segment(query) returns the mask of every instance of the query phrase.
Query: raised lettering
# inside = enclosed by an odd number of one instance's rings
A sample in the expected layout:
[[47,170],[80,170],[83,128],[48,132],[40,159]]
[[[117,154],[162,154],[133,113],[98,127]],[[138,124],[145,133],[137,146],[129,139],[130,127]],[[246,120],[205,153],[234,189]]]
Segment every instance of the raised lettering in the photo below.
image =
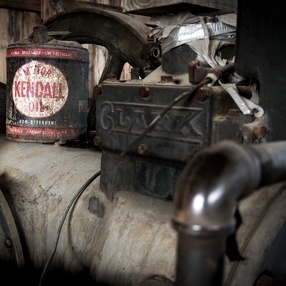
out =
[[44,93],[43,97],[45,98],[47,96],[50,98],[52,98],[52,95],[51,91],[50,84],[48,81],[45,86]]
[[15,96],[21,97],[19,96],[21,96],[20,93],[20,89],[19,91],[20,83],[22,82],[18,81],[15,81]]
[[43,75],[44,76],[46,72],[46,68],[44,67],[42,67],[41,71],[41,75]]
[[46,77],[50,77],[50,76],[52,73],[53,72],[49,69],[45,75]]
[[56,92],[56,85],[57,85],[55,82],[53,85],[53,97],[56,98],[60,98],[58,99],[63,98],[65,97],[62,95],[62,83],[58,83],[58,94]]
[[27,82],[26,81],[22,81],[21,84],[21,97],[25,97],[27,95],[23,92],[26,90],[26,86]]
[[30,75],[30,71],[28,67],[25,69],[23,69],[23,71],[25,75],[26,76]]
[[39,67],[40,66],[36,65],[35,64],[33,74],[38,74],[39,72]]
[[35,96],[38,98],[42,97],[43,93],[44,87],[42,82],[36,82],[36,89]]
[[33,97],[35,96],[34,91],[34,82],[27,82],[27,97]]

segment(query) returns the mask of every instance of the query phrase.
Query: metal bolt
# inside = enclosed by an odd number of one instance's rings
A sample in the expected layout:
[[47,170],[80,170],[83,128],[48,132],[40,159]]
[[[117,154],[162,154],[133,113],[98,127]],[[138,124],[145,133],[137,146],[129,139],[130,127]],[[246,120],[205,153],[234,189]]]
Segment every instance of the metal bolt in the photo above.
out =
[[103,141],[102,137],[98,136],[95,136],[93,140],[95,146],[99,147],[100,149],[102,147]]
[[200,88],[200,90],[199,88],[195,94],[197,100],[201,102],[204,102],[210,95],[209,89]]
[[142,155],[146,155],[148,152],[148,145],[146,144],[139,144],[137,149],[138,153],[138,154]]
[[257,139],[260,139],[265,137],[267,132],[267,128],[263,126],[259,126],[261,127],[255,127],[253,131],[254,135]]
[[150,91],[149,87],[143,86],[144,87],[140,87],[139,91],[139,95],[143,98],[145,98],[145,99],[149,97]]
[[101,94],[103,90],[103,89],[102,85],[95,85],[93,91],[93,95],[94,99],[96,96]]
[[253,127],[248,125],[244,125],[242,128],[242,134],[243,140],[246,144],[250,144],[253,143],[254,139]]
[[7,238],[6,240],[5,238],[4,244],[6,248],[11,248],[12,247],[12,243],[11,239]]
[[267,132],[267,128],[264,126],[259,126],[247,125],[247,124],[242,127],[242,133],[243,139],[245,143],[253,143],[255,139],[261,139],[265,137]]

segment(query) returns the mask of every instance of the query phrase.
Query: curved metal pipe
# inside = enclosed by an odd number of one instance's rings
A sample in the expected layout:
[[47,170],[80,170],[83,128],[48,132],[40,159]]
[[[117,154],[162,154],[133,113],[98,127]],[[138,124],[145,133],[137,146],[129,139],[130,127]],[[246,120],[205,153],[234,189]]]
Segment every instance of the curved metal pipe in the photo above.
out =
[[225,141],[205,149],[195,155],[185,168],[181,176],[176,193],[175,202],[175,212],[172,224],[179,234],[177,250],[176,285],[182,286],[187,285],[222,285],[223,277],[223,267],[226,239],[229,234],[233,232],[235,225],[234,214],[239,200],[247,196],[260,187],[286,179],[286,142],[280,142],[268,143],[263,145],[243,146],[231,141]]
[[66,31],[70,32],[61,39],[66,40],[73,40],[83,44],[93,44],[105,47],[108,51],[108,58],[99,83],[103,81],[111,75],[116,75],[118,80],[122,71],[123,65],[127,62],[134,67],[139,67],[140,75],[144,79],[144,68],[148,65],[147,61],[143,60],[141,56],[142,48],[143,44],[148,42],[147,37],[150,32],[150,28],[143,23],[128,15],[118,12],[93,7],[93,8],[86,8],[76,9],[68,11],[64,11],[53,16],[44,23],[49,31]]

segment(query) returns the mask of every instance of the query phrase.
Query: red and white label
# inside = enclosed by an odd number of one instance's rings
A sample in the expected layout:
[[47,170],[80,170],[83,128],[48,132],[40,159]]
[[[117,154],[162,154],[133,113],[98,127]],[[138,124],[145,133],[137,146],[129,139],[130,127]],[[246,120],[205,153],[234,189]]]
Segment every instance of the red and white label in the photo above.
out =
[[12,95],[15,106],[21,113],[29,117],[38,118],[49,117],[59,112],[66,102],[68,97],[68,83],[63,73],[55,66],[39,61],[32,61],[21,66],[16,72],[13,80]]

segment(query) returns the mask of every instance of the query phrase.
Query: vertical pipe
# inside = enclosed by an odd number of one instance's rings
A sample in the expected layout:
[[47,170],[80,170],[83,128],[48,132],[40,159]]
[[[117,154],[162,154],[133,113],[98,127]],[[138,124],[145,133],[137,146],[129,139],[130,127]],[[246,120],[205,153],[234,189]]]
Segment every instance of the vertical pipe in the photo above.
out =
[[240,145],[233,142],[226,141],[205,149],[195,155],[185,168],[181,176],[175,195],[175,213],[173,221],[173,225],[178,233],[176,276],[176,286],[220,286],[223,282],[223,274],[224,258],[227,236],[233,232],[235,225],[234,215],[237,201],[259,185],[260,177],[259,161],[256,155]]
[[210,236],[196,238],[179,232],[178,239],[177,255],[176,276],[176,285],[181,286],[195,286],[218,285],[222,285],[223,279],[223,270],[225,246],[225,237],[219,235],[214,237]]
[[250,146],[245,146],[229,141],[224,141],[205,149],[195,155],[185,168],[180,179],[175,198],[175,212],[173,224],[178,233],[176,276],[176,286],[220,286],[223,282],[223,276],[224,256],[227,236],[232,233],[235,225],[234,214],[238,201],[252,193],[260,187],[286,180],[286,142],[282,141]]

